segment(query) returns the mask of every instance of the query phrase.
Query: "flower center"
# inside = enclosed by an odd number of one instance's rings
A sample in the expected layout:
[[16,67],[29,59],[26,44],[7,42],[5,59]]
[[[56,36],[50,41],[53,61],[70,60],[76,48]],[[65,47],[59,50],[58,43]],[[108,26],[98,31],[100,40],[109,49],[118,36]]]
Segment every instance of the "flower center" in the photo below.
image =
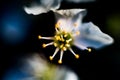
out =
[[64,31],[60,31],[59,33],[58,31],[54,37],[54,46],[59,48],[65,51],[69,48],[70,48],[73,43],[73,39],[71,33],[66,32]]

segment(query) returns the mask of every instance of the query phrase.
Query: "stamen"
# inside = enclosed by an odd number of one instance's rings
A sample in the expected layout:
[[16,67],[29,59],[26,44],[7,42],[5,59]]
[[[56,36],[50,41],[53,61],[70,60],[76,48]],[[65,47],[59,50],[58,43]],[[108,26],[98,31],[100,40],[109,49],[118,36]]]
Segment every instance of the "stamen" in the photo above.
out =
[[57,43],[54,42],[54,46],[57,47]]
[[56,40],[61,40],[60,36],[55,36]]
[[55,26],[55,28],[59,28],[60,24],[56,23]]
[[61,50],[60,57],[60,59],[58,61],[59,64],[62,64],[62,60],[63,54],[63,50]]
[[62,44],[61,43],[60,48],[63,48],[64,44]]
[[70,47],[70,44],[65,44],[66,47]]
[[55,28],[59,28],[61,23],[61,21],[59,21],[55,24]]
[[70,48],[69,49],[78,60],[79,56],[78,54],[74,54],[76,53]]
[[61,48],[65,51],[68,49],[65,47]]
[[62,42],[63,40],[64,42],[63,35],[59,35],[62,37],[60,38]]
[[68,39],[70,40],[66,40],[66,43],[70,43],[68,42],[72,41],[72,38]]
[[54,42],[50,42],[52,43],[44,44],[42,45],[44,49],[46,47],[54,44]]
[[49,57],[50,60],[54,60],[53,59],[59,50],[59,48],[56,48],[56,49],[53,55]]
[[43,37],[39,35],[38,38],[38,39],[42,39],[53,40],[53,37]]
[[67,37],[67,34],[65,34],[64,37]]

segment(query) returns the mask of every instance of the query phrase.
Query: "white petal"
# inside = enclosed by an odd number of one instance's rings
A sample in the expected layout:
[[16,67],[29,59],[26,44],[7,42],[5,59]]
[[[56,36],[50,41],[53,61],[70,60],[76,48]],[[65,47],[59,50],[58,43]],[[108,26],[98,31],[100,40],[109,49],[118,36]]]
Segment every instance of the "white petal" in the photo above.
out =
[[[29,74],[31,73],[32,75],[35,75],[35,76],[41,76],[41,75],[44,72],[45,69],[47,69],[48,66],[47,62],[44,59],[41,58],[41,56],[39,56],[38,54],[34,55],[32,57],[27,59],[27,62],[25,67],[25,70],[29,72]],[[28,68],[27,66],[29,66]],[[27,68],[26,67],[27,67]]]
[[82,2],[80,3],[85,2],[94,2],[96,0],[67,0],[65,1],[77,3]]
[[81,45],[88,47],[99,48],[100,48],[106,45],[112,44],[114,40],[113,39],[113,38],[108,35],[104,33],[95,25],[91,22],[87,23],[85,23],[80,27],[80,31],[81,35],[78,37],[76,37],[75,44],[78,48],[80,44]]
[[81,25],[82,19],[86,14],[86,10],[84,9],[68,9],[64,10],[58,10],[54,11],[57,23],[59,20],[61,23],[60,27],[64,28],[62,29],[69,31],[67,30],[75,28],[74,25],[74,24],[78,24],[77,25],[76,27]]
[[71,30],[73,26],[72,27],[73,24],[71,20],[72,19],[67,19],[67,20],[63,18],[64,19],[59,19],[58,23],[59,21],[60,23],[60,25],[59,26],[61,30],[67,31],[71,31]]
[[78,79],[77,75],[73,72],[68,71],[66,74],[66,76],[64,80],[78,80]]
[[56,18],[60,18],[65,17],[66,18],[70,18],[77,15],[82,15],[83,17],[86,13],[86,10],[84,9],[65,9],[63,10],[56,10],[54,11],[55,13]]
[[29,7],[24,7],[25,12],[29,14],[37,15],[42,13],[46,13],[51,10],[53,10],[53,11],[59,8],[60,6],[60,4],[61,0],[40,0],[40,3],[39,4],[35,3],[34,3]]
[[28,14],[38,15],[42,13],[47,13],[48,11],[48,9],[44,8],[41,6],[35,6],[33,7],[24,7],[25,12]]

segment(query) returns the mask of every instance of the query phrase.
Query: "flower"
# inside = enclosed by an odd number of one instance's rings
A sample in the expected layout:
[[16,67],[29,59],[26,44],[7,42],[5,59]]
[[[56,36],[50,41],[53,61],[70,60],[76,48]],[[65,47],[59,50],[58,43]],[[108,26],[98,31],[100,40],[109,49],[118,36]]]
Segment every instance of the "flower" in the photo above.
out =
[[2,80],[79,80],[78,76],[77,75],[74,71],[71,70],[66,67],[62,66],[61,67],[59,66],[48,63],[46,59],[42,58],[45,56],[39,55],[39,53],[35,53],[33,54],[28,56],[24,58],[23,57],[21,62],[20,60],[20,63],[17,63],[22,65],[20,66],[15,66],[9,70],[6,71],[4,76]]
[[60,6],[61,0],[40,0],[39,3],[39,4],[34,2],[30,7],[26,7],[26,5],[24,8],[25,12],[29,14],[38,15],[43,13],[47,13],[48,11],[53,10],[53,11],[59,8]]
[[104,47],[102,46],[108,45],[112,43],[113,43],[113,39],[108,35],[104,33],[95,25],[91,22],[86,23],[82,23],[82,20],[86,13],[86,10],[84,9],[70,9],[66,10],[58,10],[54,11],[56,17],[56,21],[55,28],[56,32],[54,36],[55,37],[43,37],[39,35],[38,38],[41,39],[53,40],[53,41],[47,44],[43,44],[43,48],[48,47],[46,46],[55,45],[53,46],[57,48],[56,49],[53,55],[51,57],[50,55],[50,60],[54,60],[53,59],[60,49],[60,60],[59,58],[58,63],[62,64],[62,59],[64,51],[68,50],[71,51],[76,58],[79,58],[79,55],[75,53],[72,49],[72,47],[73,45],[79,48],[80,49],[85,50],[89,50],[87,51],[91,52],[91,48],[87,48],[89,47],[98,48]]
[[62,80],[60,79],[65,80],[78,80],[78,77],[76,73],[69,69],[63,66],[59,67],[59,66],[48,63],[46,59],[43,59],[43,56],[41,56],[37,54],[35,55],[34,55],[31,57],[27,59],[27,64],[26,62],[27,66],[26,65],[25,70],[27,70],[29,74],[30,72],[33,76],[28,77],[23,80]]

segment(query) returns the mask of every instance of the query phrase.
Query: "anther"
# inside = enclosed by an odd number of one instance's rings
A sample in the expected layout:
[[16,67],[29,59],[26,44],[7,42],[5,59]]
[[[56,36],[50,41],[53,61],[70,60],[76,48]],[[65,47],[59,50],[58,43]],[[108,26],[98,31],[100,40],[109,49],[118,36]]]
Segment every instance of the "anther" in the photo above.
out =
[[70,40],[66,40],[66,43],[70,43],[68,42],[72,41],[72,38],[68,39]]
[[68,49],[65,47],[61,48],[65,51]]
[[54,46],[57,47],[57,43],[54,43]]
[[55,25],[55,28],[59,28],[59,24],[57,22]]
[[64,37],[67,37],[67,34],[65,34]]
[[60,40],[60,36],[55,36],[56,40]]
[[39,34],[38,39],[41,39],[43,37],[40,35]]
[[59,62],[57,63],[62,64],[62,61],[60,60],[57,61]]
[[63,48],[64,44],[62,44],[61,43],[60,48]]
[[66,47],[70,47],[70,44],[65,44]]
[[90,48],[86,49],[89,51],[87,52],[91,52],[91,49]]
[[41,45],[43,46],[44,49],[46,46],[46,44]]
[[78,53],[77,55],[76,53],[75,56],[78,60],[79,56]]
[[60,21],[58,21],[55,25],[56,28],[59,28],[60,24]]
[[53,60],[53,57],[51,56],[48,58],[51,60]]

